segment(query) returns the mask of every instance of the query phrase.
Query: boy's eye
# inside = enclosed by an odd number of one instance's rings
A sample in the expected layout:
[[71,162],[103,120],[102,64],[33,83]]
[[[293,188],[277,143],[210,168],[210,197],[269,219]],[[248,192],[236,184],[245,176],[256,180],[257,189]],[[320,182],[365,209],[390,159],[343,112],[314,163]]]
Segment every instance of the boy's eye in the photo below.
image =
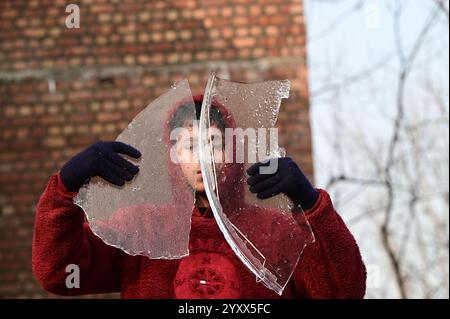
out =
[[184,145],[184,149],[187,150],[192,151],[196,150],[196,146],[190,143],[188,143]]

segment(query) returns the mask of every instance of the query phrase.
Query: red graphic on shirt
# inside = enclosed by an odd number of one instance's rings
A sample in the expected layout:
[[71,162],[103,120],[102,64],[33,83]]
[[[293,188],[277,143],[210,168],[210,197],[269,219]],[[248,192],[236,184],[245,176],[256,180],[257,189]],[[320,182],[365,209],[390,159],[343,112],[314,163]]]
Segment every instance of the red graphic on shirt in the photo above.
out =
[[215,253],[195,253],[183,259],[180,264],[174,282],[174,286],[176,297],[181,299],[194,298],[239,298],[239,281],[234,267],[231,261],[223,255]]

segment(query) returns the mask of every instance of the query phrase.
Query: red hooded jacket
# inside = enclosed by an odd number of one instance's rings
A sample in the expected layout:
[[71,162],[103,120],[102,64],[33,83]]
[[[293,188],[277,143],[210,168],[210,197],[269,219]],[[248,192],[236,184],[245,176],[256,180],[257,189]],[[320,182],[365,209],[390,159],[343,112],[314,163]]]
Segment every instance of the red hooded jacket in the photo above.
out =
[[[132,256],[115,247],[107,245],[93,233],[85,219],[83,210],[72,202],[75,193],[68,192],[61,179],[59,174],[55,174],[50,180],[38,204],[36,215],[32,254],[33,273],[45,289],[58,295],[75,295],[111,292],[121,292],[122,298],[340,298],[363,298],[365,291],[366,270],[357,245],[351,233],[334,209],[329,195],[323,190],[319,190],[319,198],[314,207],[304,213],[314,233],[316,241],[305,248],[301,258],[289,282],[281,296],[257,282],[255,277],[234,254],[219,228],[210,209],[201,215],[197,206],[193,209],[189,242],[189,255],[181,259],[152,259],[142,256]],[[66,267],[72,263],[80,268],[80,288],[67,288],[66,283],[67,276]],[[138,206],[124,211],[143,211]],[[260,225],[270,224],[271,220],[261,220]],[[115,225],[125,224],[118,221]],[[171,169],[171,174],[177,173]]]
[[[289,283],[281,296],[256,282],[255,277],[234,254],[219,229],[209,209],[203,216],[196,206],[193,211],[190,244],[190,255],[179,260],[152,259],[142,256],[131,256],[116,248],[106,245],[103,241],[93,234],[84,218],[84,212],[71,201],[76,194],[67,191],[58,174],[52,176],[40,200],[37,208],[32,253],[33,272],[44,289],[59,295],[76,295],[107,292],[121,292],[123,298],[363,298],[365,291],[366,272],[358,247],[352,235],[334,209],[329,195],[323,190],[319,190],[320,195],[316,205],[305,213],[314,233],[316,241],[306,247],[298,265]],[[80,288],[66,288],[66,266],[73,263],[80,267]],[[200,281],[206,278],[211,281],[211,285],[201,285]]]

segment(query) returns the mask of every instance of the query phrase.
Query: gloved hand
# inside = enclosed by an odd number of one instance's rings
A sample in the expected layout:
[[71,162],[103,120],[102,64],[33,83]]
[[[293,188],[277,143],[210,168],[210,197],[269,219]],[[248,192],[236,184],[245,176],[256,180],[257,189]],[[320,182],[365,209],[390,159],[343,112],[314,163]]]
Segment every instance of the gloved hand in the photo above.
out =
[[257,194],[258,199],[264,199],[269,198],[278,194],[283,193],[291,199],[295,205],[299,205],[305,210],[312,208],[318,199],[318,191],[314,188],[298,166],[290,157],[283,157],[278,159],[278,168],[276,172],[272,174],[260,174],[259,169],[260,167],[269,165],[269,162],[257,163],[251,166],[247,171],[250,176],[247,180],[247,182],[250,186],[250,191]]
[[61,180],[68,190],[72,192],[77,192],[88,179],[95,176],[99,176],[109,182],[119,186],[124,185],[125,181],[130,181],[138,173],[139,168],[123,158],[117,153],[125,154],[137,159],[142,155],[138,150],[129,145],[120,142],[114,141],[107,142],[103,141],[99,141],[89,147],[76,155],[65,164],[60,171]]

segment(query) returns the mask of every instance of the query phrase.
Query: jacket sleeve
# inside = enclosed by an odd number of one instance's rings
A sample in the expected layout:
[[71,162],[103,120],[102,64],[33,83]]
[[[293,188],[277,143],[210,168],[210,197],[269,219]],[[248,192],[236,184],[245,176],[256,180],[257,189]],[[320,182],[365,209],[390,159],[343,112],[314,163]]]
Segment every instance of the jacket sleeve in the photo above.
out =
[[319,190],[320,194],[317,203],[309,210],[305,212],[306,217],[315,236],[315,242],[306,246],[296,269],[293,274],[293,279],[295,283],[296,298],[364,298],[366,283],[366,270],[357,244],[353,236],[333,207],[329,194],[323,190]]
[[[103,243],[98,237],[93,234],[84,218],[84,214],[81,208],[75,205],[72,200],[76,193],[68,192],[61,180],[59,173],[52,176],[46,188],[39,201],[36,212],[32,250],[32,268],[35,276],[44,289],[50,292],[61,295],[77,295],[94,293],[115,292],[120,290],[120,286],[117,266],[121,251]],[[79,269],[79,288],[68,288],[65,282],[70,274],[76,275],[73,264]]]

